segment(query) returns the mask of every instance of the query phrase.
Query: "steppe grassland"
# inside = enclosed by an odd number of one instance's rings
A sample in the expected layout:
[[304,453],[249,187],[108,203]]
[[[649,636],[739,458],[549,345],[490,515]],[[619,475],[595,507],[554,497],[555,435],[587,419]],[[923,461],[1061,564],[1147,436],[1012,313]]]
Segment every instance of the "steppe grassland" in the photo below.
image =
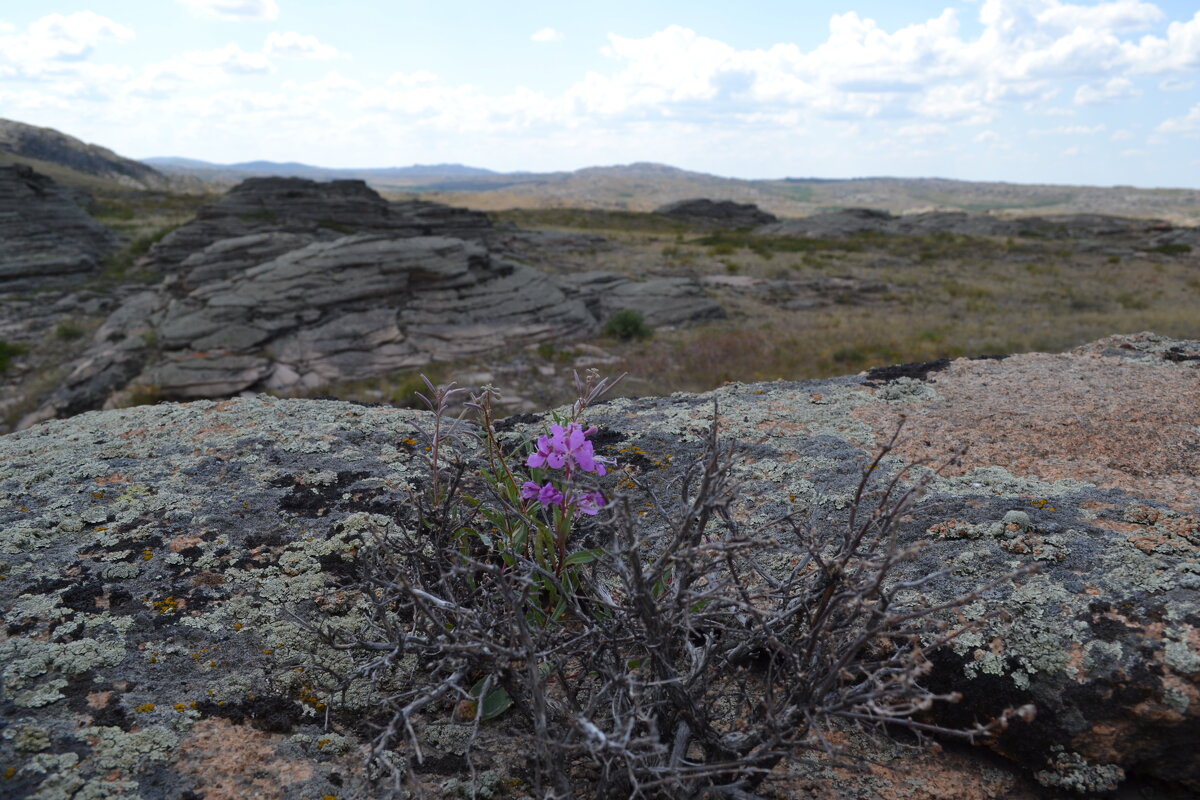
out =
[[[1060,351],[1111,334],[1151,330],[1167,336],[1200,337],[1200,252],[1119,255],[1077,251],[1073,241],[971,237],[942,234],[922,236],[857,235],[842,239],[803,239],[705,231],[656,214],[553,209],[493,213],[493,218],[527,227],[599,233],[635,251],[638,267],[653,261],[657,275],[739,275],[784,283],[802,284],[843,277],[887,284],[885,291],[832,293],[826,305],[799,311],[784,310],[757,292],[720,289],[718,297],[729,313],[729,319],[694,328],[663,331],[645,343],[608,343],[621,358],[620,368],[630,373],[629,387],[649,395],[681,390],[702,391],[730,380],[798,379],[849,373],[874,366],[939,358],[1032,351]],[[596,253],[596,269],[628,270],[622,250]]]

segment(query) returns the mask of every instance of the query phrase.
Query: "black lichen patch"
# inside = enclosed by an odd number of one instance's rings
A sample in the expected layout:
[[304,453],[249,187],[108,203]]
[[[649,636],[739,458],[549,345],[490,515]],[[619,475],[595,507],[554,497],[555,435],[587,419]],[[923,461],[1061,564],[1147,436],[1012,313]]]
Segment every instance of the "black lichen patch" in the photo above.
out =
[[204,551],[200,546],[191,546],[178,551],[180,556],[188,560],[193,561],[201,557]]
[[[64,691],[68,708],[77,714],[90,717],[94,726],[117,728],[124,731],[129,731],[133,723],[120,703],[121,692],[110,682],[98,682],[91,677],[94,673],[88,673],[71,677]],[[125,692],[135,688],[136,684],[127,680],[124,684]]]
[[104,585],[98,580],[90,580],[73,585],[61,594],[60,598],[63,605],[75,611],[90,612],[97,610],[97,599],[104,594]]
[[1105,615],[1115,611],[1114,607],[1109,603],[1094,600],[1087,610],[1091,613],[1080,615],[1080,620],[1086,623],[1097,639],[1107,642],[1112,642],[1127,638],[1131,634],[1138,630],[1129,626],[1118,619]]
[[515,429],[517,426],[530,424],[538,422],[543,419],[541,416],[530,413],[523,413],[510,416],[499,420],[494,423],[495,430],[499,432],[506,432]]
[[414,771],[423,774],[431,773],[439,775],[458,776],[466,774],[469,770],[469,766],[464,756],[452,754],[444,754],[435,756],[427,754],[421,762],[412,764]]
[[281,530],[274,528],[270,528],[260,532],[253,532],[247,535],[243,543],[243,547],[247,550],[253,550],[259,548],[273,549],[281,547],[287,543],[284,535]]
[[144,610],[144,605],[136,601],[131,592],[124,588],[115,588],[110,591],[108,601],[109,603],[108,614],[117,614],[126,615],[138,613]]
[[317,562],[321,565],[322,572],[331,577],[339,579],[345,583],[356,583],[360,576],[357,563],[352,560],[345,560],[340,553],[330,553],[319,557]]
[[274,486],[281,488],[291,487],[291,492],[280,499],[279,504],[280,510],[308,517],[323,517],[332,510],[345,508],[342,498],[348,488],[358,481],[369,476],[369,473],[343,471],[338,473],[335,480],[330,484],[315,486],[306,485],[294,476],[285,476],[272,482]]
[[606,428],[599,430],[589,438],[594,447],[602,451],[613,448],[618,444],[626,439],[626,435],[611,429]]
[[1175,362],[1200,361],[1200,353],[1194,353],[1185,351],[1183,347],[1177,345],[1171,347],[1162,354],[1163,359],[1168,361]]
[[235,724],[249,724],[256,729],[271,733],[290,733],[303,720],[303,712],[297,703],[285,698],[268,696],[249,699],[234,703],[226,703],[222,705],[210,700],[205,700],[198,703],[196,709],[204,718],[217,717],[224,718]]
[[944,358],[932,361],[916,362],[873,368],[867,371],[865,384],[872,387],[901,378],[908,378],[923,380],[931,373],[945,369],[951,363],[949,359]]
[[[1058,727],[1049,716],[1050,712],[1028,691],[1019,689],[1009,677],[980,673],[968,678],[964,669],[968,660],[944,647],[931,655],[932,668],[925,681],[927,688],[939,693],[960,692],[964,699],[957,703],[938,703],[931,712],[939,725],[955,729],[969,729],[977,723],[984,723],[997,717],[1007,709],[1014,709],[1032,703],[1038,706],[1036,725],[1018,719],[1012,720],[1001,737],[1003,751],[1025,764],[1047,764],[1051,743],[1044,737],[1060,735],[1058,742],[1065,741],[1065,734],[1058,734]],[[1007,659],[1006,672],[1020,668],[1012,659]]]

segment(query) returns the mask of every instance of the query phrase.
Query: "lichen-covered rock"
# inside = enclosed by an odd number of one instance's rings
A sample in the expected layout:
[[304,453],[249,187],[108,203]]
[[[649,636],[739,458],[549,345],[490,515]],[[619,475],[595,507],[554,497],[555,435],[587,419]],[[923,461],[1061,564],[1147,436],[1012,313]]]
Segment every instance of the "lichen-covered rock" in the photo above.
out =
[[104,257],[118,247],[117,238],[109,229],[94,220],[60,187],[50,178],[22,165],[0,166],[0,291],[20,291],[78,283],[94,275],[101,267]]
[[[884,798],[1032,797],[1035,778],[1054,792],[1096,792],[1146,774],[1179,788],[1158,797],[1193,797],[1200,783],[1193,745],[1200,730],[1200,427],[1200,344],[1142,336],[1112,338],[1069,354],[913,365],[831,380],[727,386],[706,395],[612,401],[589,410],[604,452],[649,481],[670,479],[698,450],[717,400],[724,438],[739,442],[740,524],[752,527],[785,511],[800,512],[818,526],[843,525],[862,463],[906,416],[906,436],[887,469],[970,445],[962,464],[942,474],[902,528],[903,539],[925,543],[908,574],[947,573],[927,588],[928,602],[949,599],[1023,564],[1042,564],[1039,575],[1000,586],[963,612],[968,620],[998,605],[1008,612],[941,652],[930,681],[964,692],[962,703],[933,708],[934,721],[965,724],[1011,705],[1037,703],[1037,719],[1015,725],[992,746],[1026,771],[1024,777],[961,753],[920,758],[910,775],[879,769],[860,779],[818,761],[793,773],[794,796],[854,797],[868,788]],[[361,763],[369,737],[373,699],[365,690],[338,699],[326,729],[326,703],[310,670],[346,668],[337,651],[323,651],[291,613],[300,606],[334,604],[370,532],[411,522],[407,490],[422,480],[413,412],[327,401],[259,397],[89,413],[0,437],[0,606],[3,610],[0,782],[6,796],[234,797],[266,793],[361,800],[377,794]],[[425,782],[432,788],[468,776],[455,751],[464,732],[449,718],[428,723]],[[515,751],[484,768],[508,771],[495,785],[521,795],[520,753]],[[543,423],[511,421],[503,427],[535,434]]]

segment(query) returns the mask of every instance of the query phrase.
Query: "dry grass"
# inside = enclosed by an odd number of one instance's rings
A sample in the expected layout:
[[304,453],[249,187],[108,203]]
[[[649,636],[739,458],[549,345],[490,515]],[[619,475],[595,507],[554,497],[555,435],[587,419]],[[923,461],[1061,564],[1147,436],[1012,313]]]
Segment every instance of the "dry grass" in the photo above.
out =
[[[587,254],[547,269],[620,269],[636,276],[733,274],[762,280],[758,290],[720,289],[713,294],[729,313],[729,319],[697,327],[657,331],[649,341],[625,342],[599,336],[590,341],[618,357],[605,371],[630,373],[618,393],[646,395],[709,390],[725,382],[819,378],[853,373],[876,366],[951,357],[1065,350],[1105,336],[1147,330],[1183,338],[1200,338],[1200,254],[1147,253],[1121,256],[1073,252],[1065,243],[959,237],[860,237],[846,241],[757,241],[737,234],[718,241],[704,232],[671,230],[659,215],[557,210],[552,212],[510,212],[503,217],[530,226],[603,233],[620,243],[618,249]],[[538,370],[570,371],[574,358],[563,358],[571,343],[558,348],[545,345],[456,364],[433,365],[440,379],[470,383],[470,375],[492,370],[496,384],[544,409],[567,400],[555,391],[562,378],[544,376]],[[413,372],[325,388],[320,393],[355,400],[408,404],[417,382]],[[779,306],[780,286],[805,287],[834,278],[887,284],[883,292],[834,291],[812,295],[824,305],[794,312]]]

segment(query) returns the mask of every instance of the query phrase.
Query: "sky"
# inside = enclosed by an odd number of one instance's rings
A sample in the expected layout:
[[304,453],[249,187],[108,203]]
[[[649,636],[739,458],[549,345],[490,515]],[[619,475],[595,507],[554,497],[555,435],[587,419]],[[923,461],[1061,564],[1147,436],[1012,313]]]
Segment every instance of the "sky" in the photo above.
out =
[[130,157],[181,156],[225,163],[264,159],[344,168],[460,163],[502,171],[548,171],[645,161],[742,178],[899,176],[1042,183],[1200,188],[1200,2],[1196,0],[906,0],[744,0],[606,0],[602,3],[379,0],[0,0],[0,117],[54,128]]

